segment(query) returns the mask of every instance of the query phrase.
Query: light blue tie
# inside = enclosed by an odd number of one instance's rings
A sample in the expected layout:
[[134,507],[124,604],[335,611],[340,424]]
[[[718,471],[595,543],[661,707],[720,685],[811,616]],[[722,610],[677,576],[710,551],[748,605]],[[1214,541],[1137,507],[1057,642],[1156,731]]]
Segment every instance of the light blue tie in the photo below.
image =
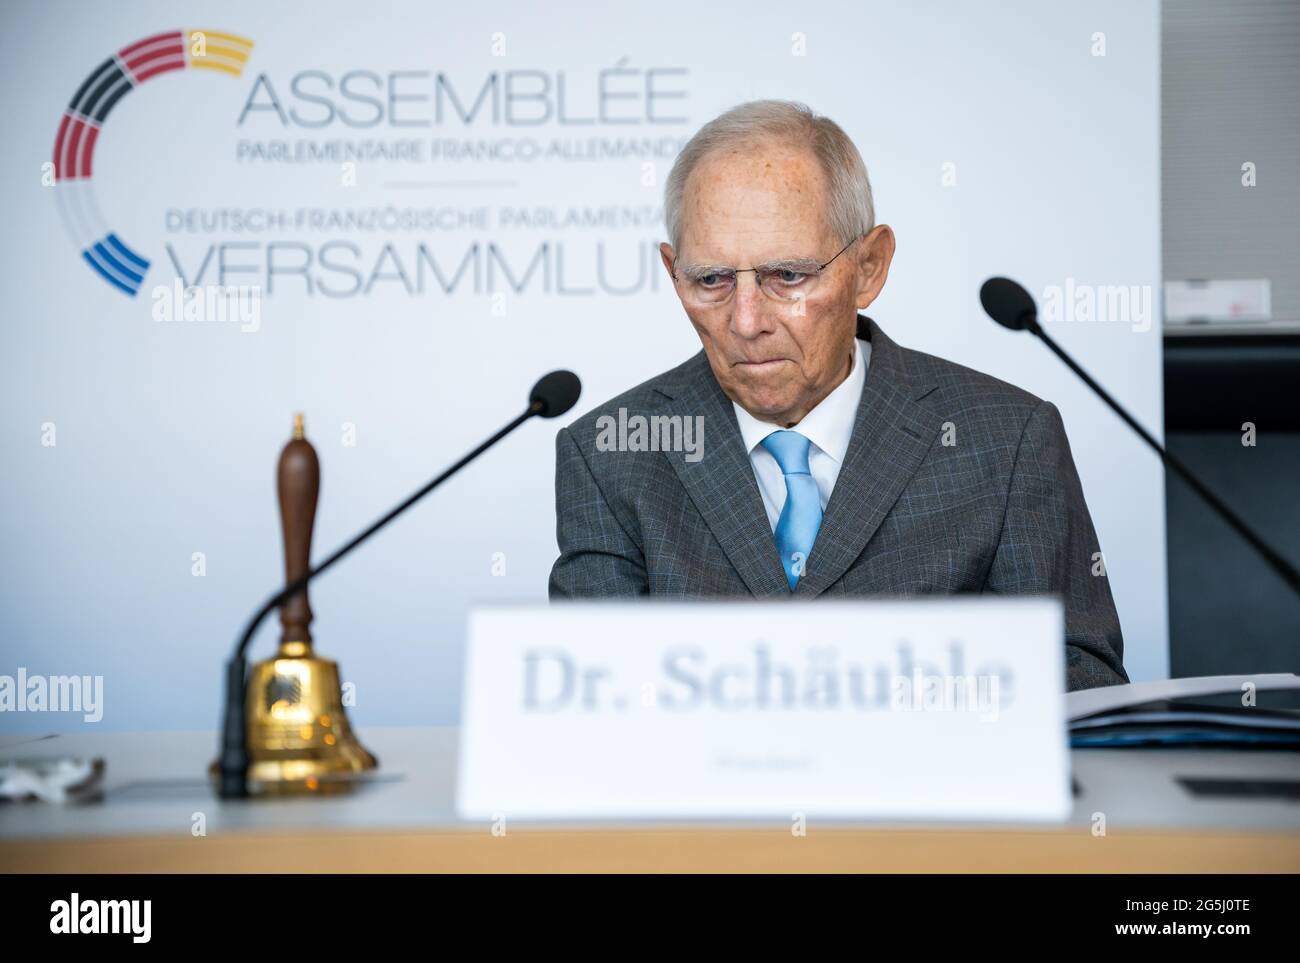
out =
[[760,444],[774,457],[784,476],[787,489],[787,496],[774,533],[776,543],[791,591],[795,589],[800,576],[804,572],[822,520],[822,512],[819,489],[810,473],[809,462],[810,439],[794,431],[782,430],[768,435]]

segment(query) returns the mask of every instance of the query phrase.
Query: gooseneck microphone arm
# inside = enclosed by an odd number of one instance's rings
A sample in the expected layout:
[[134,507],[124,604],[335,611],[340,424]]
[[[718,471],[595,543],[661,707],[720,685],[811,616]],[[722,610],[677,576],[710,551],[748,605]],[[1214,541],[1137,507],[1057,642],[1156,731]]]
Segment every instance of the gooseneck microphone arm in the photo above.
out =
[[1081,366],[1043,330],[1037,319],[1037,309],[1032,299],[1021,286],[1005,278],[992,278],[981,288],[981,301],[987,313],[1000,324],[1013,330],[1026,330],[1035,335],[1154,450],[1166,467],[1180,477],[1229,525],[1245,540],[1296,593],[1300,596],[1300,572],[1261,538],[1243,519],[1211,490],[1178,458],[1169,452]]
[[317,565],[270,597],[248,622],[226,666],[225,702],[219,762],[219,794],[221,798],[241,798],[248,795],[247,772],[249,761],[246,727],[246,653],[257,630],[266,617],[302,590],[310,583],[449,478],[532,417],[556,417],[570,410],[580,394],[580,382],[570,371],[555,371],[541,379],[533,389],[527,409],[481,444],[396,506]]

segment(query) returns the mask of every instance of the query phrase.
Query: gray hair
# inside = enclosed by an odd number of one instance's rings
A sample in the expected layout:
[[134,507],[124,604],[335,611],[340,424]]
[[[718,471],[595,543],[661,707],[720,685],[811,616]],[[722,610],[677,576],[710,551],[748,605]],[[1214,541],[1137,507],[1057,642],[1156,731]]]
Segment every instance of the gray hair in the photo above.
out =
[[874,205],[867,170],[859,152],[844,130],[831,119],[816,114],[804,104],[792,101],[760,100],[738,105],[705,124],[687,143],[675,161],[665,185],[664,214],[667,232],[673,249],[680,250],[684,193],[689,176],[704,158],[720,150],[774,140],[805,147],[816,157],[827,179],[829,197],[828,224],[844,244],[874,228]]

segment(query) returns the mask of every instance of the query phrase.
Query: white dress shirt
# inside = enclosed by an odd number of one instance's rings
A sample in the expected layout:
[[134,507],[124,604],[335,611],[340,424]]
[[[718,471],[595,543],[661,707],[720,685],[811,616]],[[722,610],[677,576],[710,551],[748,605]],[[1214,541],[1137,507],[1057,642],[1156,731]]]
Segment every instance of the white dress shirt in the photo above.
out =
[[[854,338],[855,349],[850,374],[792,429],[810,439],[809,464],[810,472],[818,487],[822,509],[825,511],[846,455],[862,393],[870,358],[871,343]],[[760,443],[773,432],[784,430],[783,426],[759,420],[733,401],[739,428],[750,459],[771,527],[774,532],[787,496],[785,480],[777,461]]]

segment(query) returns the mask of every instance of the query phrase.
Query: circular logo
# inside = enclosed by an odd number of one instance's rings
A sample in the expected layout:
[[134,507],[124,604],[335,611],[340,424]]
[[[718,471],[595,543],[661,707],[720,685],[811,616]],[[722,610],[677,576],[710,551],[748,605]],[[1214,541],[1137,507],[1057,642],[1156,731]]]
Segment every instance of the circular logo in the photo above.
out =
[[94,150],[101,128],[117,102],[141,84],[161,74],[189,68],[240,76],[254,44],[250,39],[227,33],[205,30],[177,30],[148,37],[119,50],[93,70],[73,96],[59,123],[53,154],[55,196],[64,226],[86,263],[107,283],[133,297],[138,293],[151,262],[126,244],[109,228],[98,207],[92,178]]

